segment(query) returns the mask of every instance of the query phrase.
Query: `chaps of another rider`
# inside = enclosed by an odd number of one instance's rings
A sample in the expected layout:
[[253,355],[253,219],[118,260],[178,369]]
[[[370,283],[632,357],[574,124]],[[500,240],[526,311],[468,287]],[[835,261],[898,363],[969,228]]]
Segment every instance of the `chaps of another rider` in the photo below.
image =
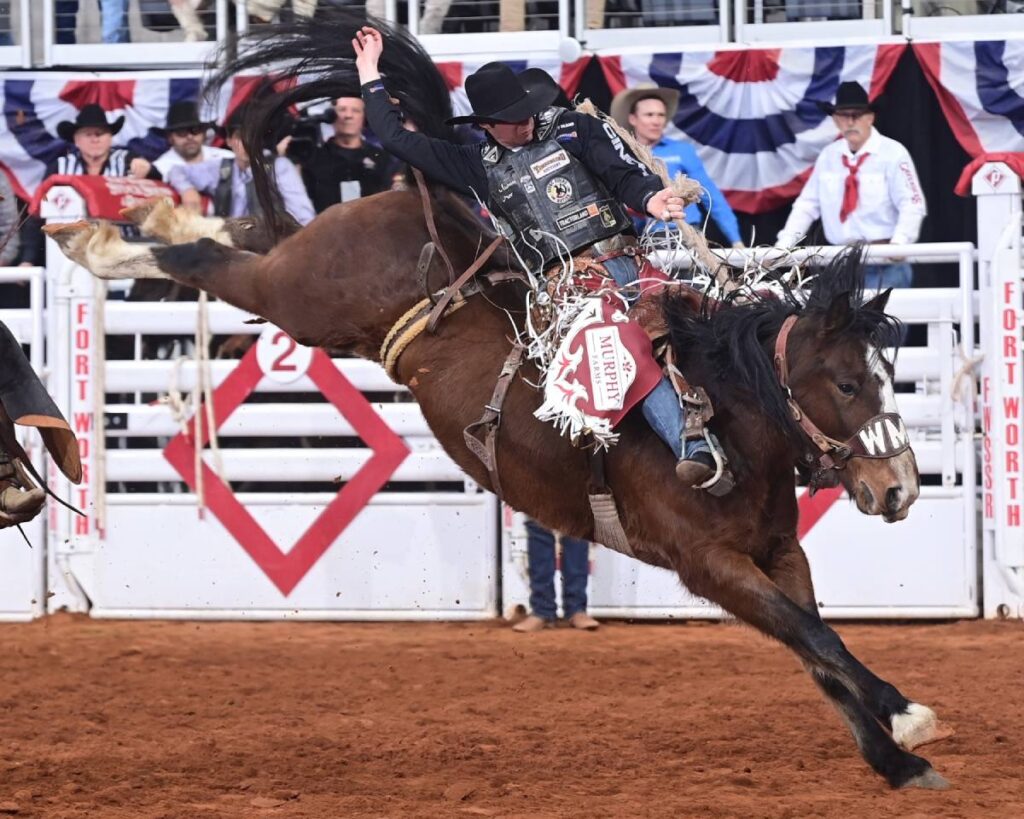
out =
[[[682,219],[684,200],[668,187],[633,154],[611,127],[594,117],[554,106],[555,94],[535,85],[528,87],[506,64],[488,63],[466,79],[465,88],[474,112],[448,120],[449,124],[472,123],[484,130],[488,138],[480,145],[457,145],[402,128],[402,113],[390,97],[377,68],[384,42],[376,29],[366,26],[358,32],[353,44],[368,122],[386,150],[417,168],[433,180],[485,202],[521,265],[533,276],[542,276],[568,254],[586,257],[604,269],[620,288],[635,283],[645,262],[638,254],[637,238],[623,203],[660,220]],[[678,458],[676,475],[687,486],[700,487],[716,474],[716,462],[705,440],[685,438],[680,396],[664,376],[643,401],[643,416]]]
[[78,445],[75,435],[36,375],[17,340],[5,324],[0,321],[0,529],[27,522],[37,516],[44,504],[47,492],[44,481],[33,466],[24,450],[15,437],[14,425],[37,427],[50,455],[67,478],[77,484],[83,479]]

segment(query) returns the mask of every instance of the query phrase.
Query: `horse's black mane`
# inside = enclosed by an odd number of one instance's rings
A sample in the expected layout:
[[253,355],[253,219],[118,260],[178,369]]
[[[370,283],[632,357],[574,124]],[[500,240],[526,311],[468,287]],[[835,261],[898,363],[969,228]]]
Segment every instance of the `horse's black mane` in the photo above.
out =
[[[444,122],[452,116],[450,92],[440,71],[418,42],[403,30],[353,9],[321,2],[313,18],[277,23],[245,36],[235,44],[225,44],[219,56],[220,69],[213,73],[203,90],[208,99],[218,94],[237,74],[257,74],[268,78],[262,89],[247,103],[242,138],[252,162],[255,186],[264,214],[276,214],[267,171],[269,161],[262,152],[275,146],[283,122],[294,107],[344,96],[362,96],[351,40],[363,25],[372,25],[381,32],[385,46],[378,66],[389,94],[398,100],[403,114],[410,118],[421,132],[436,138],[454,139],[454,131]],[[281,226],[272,221],[271,228],[279,236]],[[229,49],[237,47],[237,55],[232,57]]]
[[799,429],[793,421],[775,371],[772,352],[783,321],[791,314],[819,318],[824,323],[834,302],[846,302],[851,309],[842,314],[842,323],[831,330],[835,337],[865,339],[879,350],[898,347],[902,332],[900,322],[877,307],[874,300],[864,303],[864,249],[855,247],[840,254],[818,273],[809,292],[796,291],[780,281],[775,283],[775,292],[759,294],[746,289],[736,291],[716,310],[706,298],[699,312],[685,299],[674,297],[666,298],[665,313],[678,360],[684,363],[698,354],[707,364],[711,381],[717,391],[738,392],[755,401],[777,426],[791,436],[799,436]]

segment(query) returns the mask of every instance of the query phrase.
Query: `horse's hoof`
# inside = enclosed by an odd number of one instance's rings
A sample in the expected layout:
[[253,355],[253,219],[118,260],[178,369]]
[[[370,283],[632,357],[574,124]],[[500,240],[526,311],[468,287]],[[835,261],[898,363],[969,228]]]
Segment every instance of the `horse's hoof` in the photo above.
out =
[[64,255],[81,265],[88,243],[98,230],[98,224],[82,220],[70,223],[58,223],[45,225],[42,230],[57,243]]
[[949,781],[929,766],[928,769],[908,780],[900,786],[902,789],[911,788],[916,788],[938,790],[945,790],[951,787]]
[[925,744],[942,740],[952,736],[955,732],[952,727],[940,722],[934,711],[926,706],[916,703],[911,703],[905,713],[892,716],[892,734],[895,742],[908,751]]
[[120,210],[122,217],[136,224],[144,235],[156,238],[168,242],[173,226],[173,215],[174,205],[172,200],[166,197],[155,197],[137,205]]

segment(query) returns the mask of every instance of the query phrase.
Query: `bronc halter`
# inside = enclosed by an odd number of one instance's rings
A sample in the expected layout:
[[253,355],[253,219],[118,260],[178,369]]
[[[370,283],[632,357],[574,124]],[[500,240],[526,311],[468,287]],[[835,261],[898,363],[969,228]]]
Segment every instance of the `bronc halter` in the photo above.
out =
[[775,342],[774,363],[779,382],[786,394],[787,404],[794,420],[819,451],[817,455],[808,451],[801,457],[812,470],[811,491],[831,484],[829,478],[836,476],[852,458],[890,459],[909,449],[909,437],[902,419],[898,413],[881,413],[870,418],[844,442],[827,436],[808,416],[793,396],[789,383],[789,370],[786,356],[788,337],[799,317],[793,313],[784,320]]

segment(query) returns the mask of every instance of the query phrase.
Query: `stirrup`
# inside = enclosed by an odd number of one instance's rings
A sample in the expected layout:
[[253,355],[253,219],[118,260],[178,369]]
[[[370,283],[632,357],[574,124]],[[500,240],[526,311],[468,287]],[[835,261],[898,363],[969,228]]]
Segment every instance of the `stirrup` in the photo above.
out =
[[735,486],[736,482],[735,477],[728,466],[728,460],[723,449],[717,440],[705,427],[702,434],[710,449],[710,453],[716,464],[716,473],[704,483],[696,487],[716,497],[726,496]]

